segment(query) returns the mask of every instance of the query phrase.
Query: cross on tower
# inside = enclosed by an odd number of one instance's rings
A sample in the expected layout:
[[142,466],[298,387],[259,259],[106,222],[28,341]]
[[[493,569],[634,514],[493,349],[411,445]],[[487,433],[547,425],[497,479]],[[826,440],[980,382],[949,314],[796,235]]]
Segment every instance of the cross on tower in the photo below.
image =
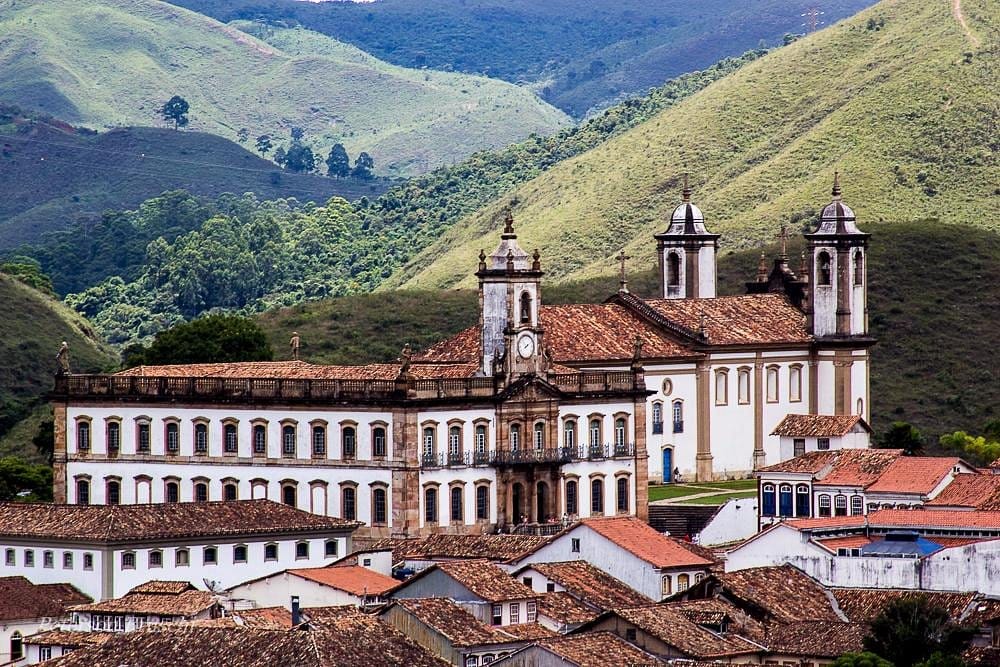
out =
[[622,249],[617,258],[620,263],[620,292],[628,293],[626,261],[632,258],[626,255],[624,249]]
[[780,233],[777,236],[781,243],[781,257],[787,258],[787,244],[789,237],[786,224],[782,224]]

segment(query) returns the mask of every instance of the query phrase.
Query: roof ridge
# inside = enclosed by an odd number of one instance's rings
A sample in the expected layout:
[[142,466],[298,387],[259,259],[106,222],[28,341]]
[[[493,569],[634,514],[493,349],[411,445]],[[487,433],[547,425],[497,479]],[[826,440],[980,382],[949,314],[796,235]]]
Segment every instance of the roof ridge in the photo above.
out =
[[630,293],[619,292],[611,297],[608,302],[617,304],[628,309],[639,317],[663,328],[685,339],[691,343],[708,343],[707,337],[703,334],[671,320],[655,309],[644,300]]

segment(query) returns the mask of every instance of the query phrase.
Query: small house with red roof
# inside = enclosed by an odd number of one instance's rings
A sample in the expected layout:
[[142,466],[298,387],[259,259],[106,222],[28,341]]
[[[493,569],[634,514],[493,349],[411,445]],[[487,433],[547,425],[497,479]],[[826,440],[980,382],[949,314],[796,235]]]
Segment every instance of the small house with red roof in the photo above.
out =
[[228,590],[230,600],[249,600],[258,606],[290,606],[292,597],[297,596],[303,606],[320,607],[350,605],[365,607],[383,604],[387,601],[386,593],[398,585],[399,581],[368,567],[357,564],[353,558],[324,567],[300,568],[289,569],[241,583]]
[[784,461],[809,452],[848,449],[868,448],[870,444],[871,428],[861,415],[788,414],[770,434],[779,438],[780,459]]
[[583,560],[652,600],[659,600],[700,580],[715,563],[703,551],[688,543],[659,533],[646,523],[632,517],[586,518],[556,536],[549,542],[518,560],[516,564],[521,567],[535,563]]

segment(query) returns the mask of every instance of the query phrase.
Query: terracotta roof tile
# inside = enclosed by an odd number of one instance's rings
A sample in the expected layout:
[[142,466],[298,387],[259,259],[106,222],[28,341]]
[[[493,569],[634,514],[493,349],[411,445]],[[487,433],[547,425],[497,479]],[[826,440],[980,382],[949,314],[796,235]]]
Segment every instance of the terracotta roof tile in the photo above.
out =
[[902,450],[880,449],[848,449],[839,451],[832,470],[815,484],[821,486],[858,486],[865,487],[875,481],[894,461],[902,456]]
[[643,560],[657,568],[665,568],[689,566],[711,566],[713,562],[695,553],[684,546],[682,541],[669,538],[659,533],[646,523],[634,517],[585,518],[581,523]]
[[809,657],[836,658],[846,653],[859,652],[863,650],[863,641],[867,631],[866,626],[858,623],[851,623],[824,621],[803,621],[797,622],[772,624],[769,628],[765,643],[771,652]]
[[867,517],[863,515],[849,516],[819,517],[785,520],[784,524],[799,530],[838,529],[862,528],[868,525]]
[[920,596],[929,596],[934,603],[947,609],[953,621],[959,622],[965,612],[976,597],[976,593],[964,593],[918,592],[910,590],[859,588],[832,588],[831,592],[842,612],[854,623],[868,623],[878,616],[890,602]]
[[870,493],[911,493],[927,495],[957,466],[961,465],[961,460],[954,457],[900,457],[891,463],[888,467],[866,490]]
[[512,577],[502,569],[485,559],[479,560],[461,560],[440,562],[433,566],[439,569],[463,585],[474,594],[489,602],[501,602],[509,600],[534,599],[538,597],[537,593]]
[[513,636],[501,633],[498,628],[486,625],[452,600],[444,598],[413,598],[396,600],[393,604],[402,608],[446,638],[453,646],[462,647],[504,643],[511,643],[517,641]]
[[529,566],[568,591],[576,597],[602,611],[622,607],[631,607],[651,604],[653,601],[605,572],[582,560],[564,562],[534,563]]
[[815,540],[816,543],[835,554],[837,553],[838,549],[844,548],[845,549],[860,548],[872,542],[872,538],[862,535],[849,536],[820,539]]
[[507,625],[500,628],[501,632],[521,641],[533,641],[550,637],[559,636],[559,634],[537,623],[522,623]]
[[283,606],[246,609],[228,612],[226,616],[214,619],[204,619],[191,622],[199,625],[213,627],[229,627],[238,628],[286,630],[292,627],[290,611]]
[[195,590],[195,588],[190,582],[184,581],[162,580],[152,580],[131,588],[130,593],[170,594],[176,595],[189,590]]
[[214,594],[206,591],[186,590],[177,594],[149,593],[129,593],[119,598],[111,599],[91,604],[80,605],[73,607],[74,611],[102,613],[125,613],[139,615],[161,615],[190,617],[209,609],[218,604]]
[[565,592],[547,592],[538,601],[538,613],[559,623],[569,625],[575,625],[589,622],[598,616],[600,612],[588,606],[569,593]]
[[40,618],[55,618],[65,615],[68,607],[75,604],[90,601],[88,597],[69,584],[50,584],[36,585],[23,576],[0,577],[0,621],[7,621]]
[[288,570],[288,574],[310,580],[357,596],[368,595],[381,595],[399,585],[399,581],[365,567],[339,565],[329,567],[294,569]]
[[961,620],[964,623],[978,627],[996,622],[1000,617],[1000,599],[992,598],[982,598],[977,596]]
[[737,599],[764,611],[769,618],[781,622],[792,622],[809,620],[837,622],[843,620],[833,608],[823,586],[797,568],[787,565],[773,567],[762,567],[715,574],[711,576],[722,584],[726,598],[733,599],[736,606],[742,606]]
[[860,424],[865,431],[872,433],[871,429],[859,415],[823,415],[801,414],[787,414],[772,432],[771,435],[791,437],[839,437],[850,433],[855,426]]
[[24,639],[24,643],[43,646],[62,646],[74,648],[104,643],[113,637],[115,633],[76,631],[71,631],[59,629],[54,629],[29,636]]
[[698,331],[703,325],[710,345],[736,345],[778,343],[808,343],[811,339],[805,326],[804,314],[790,303],[782,294],[760,294],[698,299],[647,300],[647,304],[668,319],[689,329]]
[[[399,376],[400,364],[373,364],[354,366],[312,364],[302,361],[280,361],[276,362],[247,362],[138,366],[116,373],[121,376],[164,377],[208,377],[242,379],[261,378],[305,379],[392,380]],[[416,363],[410,367],[411,374],[418,379],[469,377],[478,370],[478,364],[472,363],[460,364],[444,363],[440,364]]]
[[964,507],[979,509],[1000,509],[1000,475],[963,473],[956,475],[943,491],[934,498],[923,504],[927,507],[943,506]]
[[961,655],[965,662],[969,667],[995,667],[1000,664],[1000,647],[970,647]]
[[0,536],[33,537],[106,542],[123,542],[148,539],[169,539],[206,536],[266,534],[288,532],[325,532],[335,530],[353,529],[358,523],[337,518],[320,516],[268,500],[219,501],[218,502],[121,505],[75,505],[0,503]]
[[393,562],[399,562],[405,558],[418,559],[486,559],[496,561],[515,560],[547,543],[551,539],[545,536],[500,534],[494,535],[455,535],[439,534],[420,539],[387,539],[373,543],[372,547],[388,546],[393,549]]
[[[758,653],[762,649],[752,642],[733,633],[722,634],[700,624],[709,620],[702,609],[702,614],[694,614],[696,620],[692,620],[692,607],[685,610],[670,604],[660,604],[643,607],[615,610],[613,613],[679,651],[686,657],[698,659],[716,659]],[[710,620],[720,620],[714,617]]]
[[932,510],[931,509],[884,509],[871,513],[868,518],[870,525],[876,527],[913,527],[975,529],[1000,529],[1000,511],[992,511]]
[[624,665],[651,665],[660,663],[658,659],[609,632],[596,632],[567,636],[539,641],[538,645],[580,667],[620,667]]
[[785,473],[803,473],[816,474],[834,462],[841,450],[830,450],[828,451],[814,451],[768,466],[758,469],[758,473],[778,472]]

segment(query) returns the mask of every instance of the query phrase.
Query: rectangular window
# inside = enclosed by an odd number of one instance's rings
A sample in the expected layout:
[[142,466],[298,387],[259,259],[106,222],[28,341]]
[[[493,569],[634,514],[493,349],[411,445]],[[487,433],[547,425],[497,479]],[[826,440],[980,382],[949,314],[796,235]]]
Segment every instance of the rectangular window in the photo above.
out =
[[843,495],[837,495],[834,502],[835,516],[846,516],[848,512],[847,511],[848,506],[847,501],[847,497]]
[[502,604],[493,604],[492,607],[491,621],[492,625],[502,625]]
[[313,456],[325,456],[326,450],[326,429],[321,426],[315,426],[312,431],[313,447]]
[[830,438],[818,438],[817,443],[817,449],[823,451],[830,450]]
[[73,552],[63,552],[63,569],[73,569]]
[[46,646],[40,646],[39,649],[39,657],[41,661],[44,661],[52,659],[52,647]]
[[738,372],[738,402],[745,405],[750,403],[750,379],[751,377],[749,369],[740,369]]
[[6,549],[5,554],[5,566],[16,566],[16,553],[14,549]]
[[43,551],[43,568],[54,568],[54,553],[51,551]]
[[149,423],[143,422],[137,423],[137,451],[141,453],[149,452],[150,448],[150,427]]
[[373,430],[373,456],[377,458],[382,458],[386,456],[387,449],[386,446],[386,431],[383,427],[378,427]]
[[121,565],[122,569],[135,569],[136,563],[136,558],[134,552],[127,552],[122,554],[121,559]]
[[526,608],[526,623],[532,623],[536,622],[537,618],[537,603],[532,601],[528,601]]
[[25,550],[25,566],[30,567],[34,567],[34,551],[29,549],[30,550]]
[[580,553],[580,538],[571,538],[571,551],[574,553]]
[[148,566],[151,568],[158,568],[162,567],[162,552],[157,550],[149,551],[148,558]]
[[852,515],[863,515],[863,497],[859,495],[855,495],[851,497],[851,511]]
[[267,433],[266,428],[263,424],[256,424],[253,428],[253,450],[255,455],[264,456],[266,453]]
[[337,556],[338,552],[338,545],[336,540],[327,540],[325,544],[325,557],[333,557]]
[[217,556],[217,552],[216,548],[212,547],[206,547],[203,551],[203,564],[208,565],[215,565],[218,561]]
[[520,621],[520,603],[509,603],[510,623],[513,624],[518,624]]
[[789,398],[790,402],[801,402],[801,396],[802,368],[798,366],[792,366],[789,371]]
[[83,557],[83,569],[88,571],[93,570],[94,565],[93,562],[93,555],[89,553],[85,553]]
[[795,438],[793,441],[793,456],[795,457],[802,456],[805,452],[805,448],[806,444],[804,438]]
[[224,427],[224,453],[238,453],[238,437],[237,426],[234,424],[226,424]]
[[546,584],[546,592],[555,592],[556,590],[555,584],[551,582],[550,582]]
[[715,404],[720,406],[728,404],[728,371],[721,369],[716,371],[715,382]]
[[777,366],[768,367],[766,374],[767,380],[766,384],[767,390],[767,402],[778,402],[779,398],[779,369]]

